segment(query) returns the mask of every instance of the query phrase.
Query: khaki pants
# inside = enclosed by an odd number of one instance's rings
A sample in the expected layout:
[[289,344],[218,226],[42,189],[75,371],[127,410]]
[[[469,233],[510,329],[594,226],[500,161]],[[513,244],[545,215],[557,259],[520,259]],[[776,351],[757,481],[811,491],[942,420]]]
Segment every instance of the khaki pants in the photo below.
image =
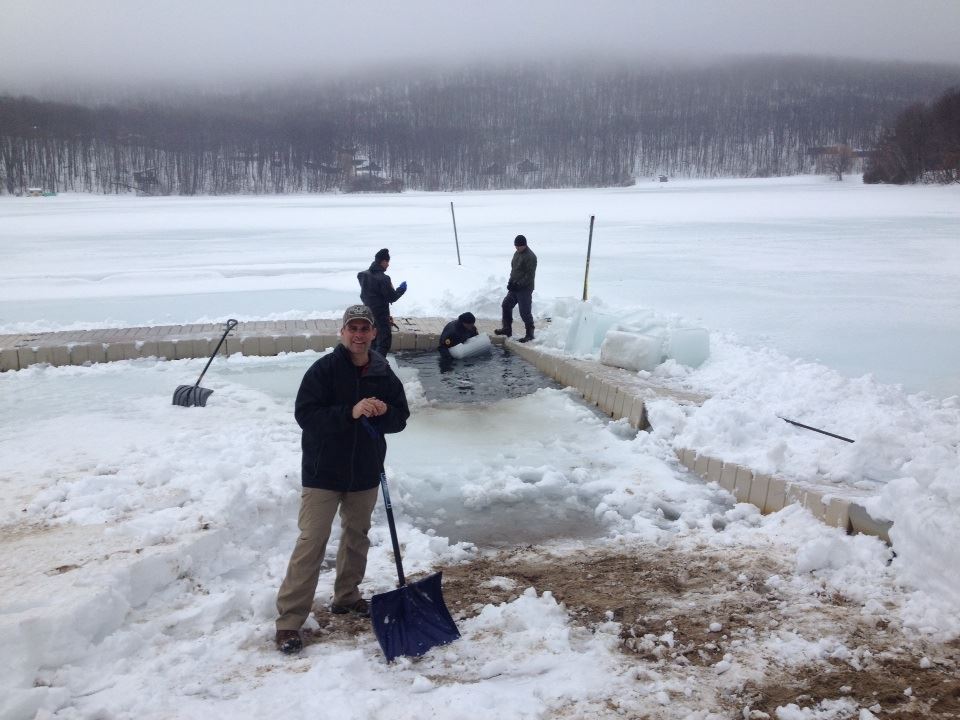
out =
[[342,532],[337,555],[333,603],[340,605],[352,605],[360,599],[359,585],[365,575],[372,513],[378,497],[378,488],[356,492],[340,492],[304,487],[298,521],[300,533],[277,597],[278,616],[276,626],[278,630],[299,630],[308,617],[312,608],[320,571],[335,515],[339,506]]

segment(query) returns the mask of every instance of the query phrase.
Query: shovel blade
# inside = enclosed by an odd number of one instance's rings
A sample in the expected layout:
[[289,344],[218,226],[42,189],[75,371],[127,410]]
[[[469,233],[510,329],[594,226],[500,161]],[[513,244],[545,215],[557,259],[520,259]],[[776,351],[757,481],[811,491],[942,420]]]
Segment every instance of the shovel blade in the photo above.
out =
[[199,406],[205,406],[208,398],[214,392],[212,390],[198,386],[186,385],[182,385],[177,387],[173,395],[173,400],[171,404],[184,407]]
[[444,602],[441,585],[442,573],[438,572],[423,579],[372,597],[370,606],[371,618],[375,634],[388,662],[399,656],[419,657],[434,647],[447,644],[459,638],[460,634]]

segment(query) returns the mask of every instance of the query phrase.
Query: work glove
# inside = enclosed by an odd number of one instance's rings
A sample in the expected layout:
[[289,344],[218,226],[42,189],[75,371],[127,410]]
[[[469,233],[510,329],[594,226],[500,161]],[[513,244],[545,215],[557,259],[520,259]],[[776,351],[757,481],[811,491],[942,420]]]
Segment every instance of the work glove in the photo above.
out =
[[398,289],[401,292],[405,292],[407,288],[407,284],[406,281],[403,281],[399,284]]

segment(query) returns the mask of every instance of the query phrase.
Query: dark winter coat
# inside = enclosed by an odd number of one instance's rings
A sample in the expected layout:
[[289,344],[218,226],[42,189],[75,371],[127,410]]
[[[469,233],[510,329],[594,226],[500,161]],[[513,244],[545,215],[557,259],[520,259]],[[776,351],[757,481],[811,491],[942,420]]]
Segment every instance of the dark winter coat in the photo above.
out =
[[537,264],[537,257],[529,247],[526,250],[514,253],[511,263],[511,270],[508,285],[508,290],[517,291],[530,291],[534,290],[534,283]]
[[[376,318],[384,318],[389,315],[389,305],[401,298],[406,289],[400,290],[395,290],[391,280],[379,263],[374,261],[366,271],[362,271],[357,275],[360,286],[361,302],[372,310]],[[378,331],[384,330],[378,322]]]
[[459,320],[453,320],[445,325],[440,337],[439,344],[439,349],[442,351],[454,346],[465,342],[472,337],[478,336],[479,332],[475,326],[472,330],[467,329]]
[[[372,489],[378,485],[386,452],[386,443],[383,434],[403,431],[409,416],[409,409],[402,384],[381,355],[371,351],[368,364],[362,373],[351,361],[349,351],[340,344],[332,352],[316,361],[305,373],[296,399],[295,417],[302,430],[302,486],[337,491],[358,491]],[[374,397],[386,403],[389,409],[385,415],[367,419],[378,431],[374,438],[352,414],[352,408],[360,399]]]

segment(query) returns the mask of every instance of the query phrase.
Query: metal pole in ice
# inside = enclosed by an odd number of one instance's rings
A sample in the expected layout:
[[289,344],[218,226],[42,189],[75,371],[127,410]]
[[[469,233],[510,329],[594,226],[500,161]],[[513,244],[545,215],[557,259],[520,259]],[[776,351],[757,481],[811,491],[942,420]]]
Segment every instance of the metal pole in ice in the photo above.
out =
[[461,265],[460,255],[455,215],[454,208],[454,203],[451,201],[450,205],[452,218],[453,222],[453,226],[455,237],[456,248],[458,260],[458,265]]
[[590,218],[590,222],[588,242],[588,246],[584,279],[582,300],[586,303],[588,295],[588,279],[592,242],[592,238],[595,216],[591,215]]

